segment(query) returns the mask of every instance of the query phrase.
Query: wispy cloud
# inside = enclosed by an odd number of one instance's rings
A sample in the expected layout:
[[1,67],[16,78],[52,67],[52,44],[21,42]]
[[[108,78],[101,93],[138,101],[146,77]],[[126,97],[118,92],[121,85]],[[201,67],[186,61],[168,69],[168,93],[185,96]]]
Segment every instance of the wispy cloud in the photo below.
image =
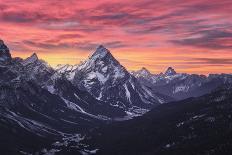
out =
[[204,64],[219,65],[232,65],[232,58],[193,58],[195,59],[191,59],[195,61],[195,63],[200,64]]
[[200,31],[195,34],[192,34],[192,36],[196,35],[200,37],[197,37],[191,38],[191,35],[190,38],[186,38],[181,40],[171,40],[172,43],[180,45],[189,46],[200,47],[212,49],[218,50],[217,49],[221,50],[222,49],[232,49],[232,32],[225,31],[219,30],[203,30],[205,31]]

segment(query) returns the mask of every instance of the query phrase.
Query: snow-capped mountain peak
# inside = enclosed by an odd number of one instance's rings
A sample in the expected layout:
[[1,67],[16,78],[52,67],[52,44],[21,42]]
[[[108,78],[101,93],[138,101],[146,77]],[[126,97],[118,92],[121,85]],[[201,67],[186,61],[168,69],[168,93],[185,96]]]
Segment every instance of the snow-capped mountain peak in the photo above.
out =
[[149,70],[144,67],[141,68],[141,69],[137,71],[133,71],[132,74],[133,75],[136,77],[148,77],[152,76],[152,74]]
[[93,80],[95,79],[99,79],[96,81],[100,81],[101,84],[103,84],[107,81],[113,82],[113,84],[115,80],[119,78],[119,79],[124,78],[126,74],[129,74],[126,70],[112,55],[109,50],[104,47],[105,46],[100,45],[92,55],[91,57],[81,64],[80,65],[78,68],[79,73],[81,72],[85,75],[88,80],[88,82],[86,80],[85,83],[88,83]]
[[[120,62],[115,59],[108,49],[103,46],[99,46],[93,54],[84,62],[79,66],[72,81],[76,85],[81,89],[88,91],[92,95],[98,100],[104,101],[108,103],[112,106],[121,108],[127,111],[131,111],[135,112],[137,106],[137,113],[143,113],[141,109],[148,109],[156,104],[163,103],[162,97],[155,93],[149,88],[145,87],[137,81],[137,79],[126,70],[126,68],[121,65]],[[144,68],[144,72],[151,74],[148,70]]]
[[95,58],[102,58],[106,56],[108,54],[110,54],[110,51],[102,45],[99,45],[96,50],[91,57],[92,59]]
[[176,73],[176,72],[172,67],[168,67],[168,68],[165,73],[166,77],[167,76],[175,75]]
[[11,55],[8,47],[5,45],[3,40],[0,40],[0,61],[4,61],[11,60]]
[[143,66],[141,70],[138,70],[142,73],[140,74],[149,75],[151,74],[149,70],[144,67]]
[[[101,46],[98,46],[95,52],[83,63],[78,67],[78,70],[81,71],[88,72],[95,75],[100,75],[98,76],[107,78],[107,76],[115,77],[114,78],[114,79],[118,78],[122,78],[126,75],[124,74],[129,74],[123,66],[116,60],[108,49],[106,49],[103,45],[99,45]],[[92,75],[91,77],[93,77]],[[101,79],[103,78],[99,78]]]

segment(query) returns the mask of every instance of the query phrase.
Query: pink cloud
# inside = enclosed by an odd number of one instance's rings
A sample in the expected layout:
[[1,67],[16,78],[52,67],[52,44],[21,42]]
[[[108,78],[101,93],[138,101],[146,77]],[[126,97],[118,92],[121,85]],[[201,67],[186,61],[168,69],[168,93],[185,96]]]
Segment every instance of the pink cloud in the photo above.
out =
[[[123,57],[123,53],[128,53],[128,51],[136,51],[136,54],[147,53],[148,57],[153,57],[152,51],[158,52],[160,57],[165,59],[167,55],[172,56],[177,53],[182,54],[183,50],[189,53],[193,51],[200,57],[210,57],[212,53],[220,55],[222,52],[226,56],[232,52],[231,42],[232,20],[231,12],[232,8],[232,1],[230,0],[167,0],[140,0],[136,1],[128,0],[119,0],[83,1],[69,0],[71,1],[49,0],[34,0],[28,1],[24,0],[20,1],[14,0],[2,0],[0,6],[0,35],[2,39],[6,40],[13,51],[19,55],[24,52],[34,51],[51,53],[55,53],[57,49],[69,51],[72,50],[87,52],[99,44],[105,44],[109,48],[121,52],[120,56]],[[133,68],[133,58],[127,58],[127,67]],[[186,63],[181,62],[182,68],[186,68]],[[207,54],[202,54],[203,50],[208,50]],[[213,34],[209,32],[216,32],[219,34]],[[173,59],[179,59],[174,56]],[[145,64],[141,62],[136,64]],[[189,59],[193,58],[189,55]]]

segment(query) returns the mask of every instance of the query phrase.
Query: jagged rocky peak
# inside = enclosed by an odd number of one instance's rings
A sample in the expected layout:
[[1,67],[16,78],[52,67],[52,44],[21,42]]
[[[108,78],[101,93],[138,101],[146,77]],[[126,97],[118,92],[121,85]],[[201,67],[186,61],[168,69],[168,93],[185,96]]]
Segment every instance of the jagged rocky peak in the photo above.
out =
[[8,47],[5,45],[3,40],[0,40],[0,61],[6,61],[11,60],[11,55]]
[[102,45],[99,45],[96,50],[87,60],[80,64],[81,65],[77,68],[80,70],[87,69],[91,68],[95,70],[102,68],[105,68],[104,70],[106,69],[106,65],[107,67],[111,66],[115,66],[122,67],[119,62],[115,59],[109,50]]
[[36,53],[33,53],[31,56],[26,59],[27,61],[34,62],[38,60],[39,60],[39,59]]
[[30,57],[31,59],[38,60],[38,57],[36,53],[33,53]]
[[83,80],[84,86],[87,87],[92,87],[94,84],[99,85],[97,84],[103,85],[106,83],[114,84],[121,81],[121,79],[123,79],[130,75],[128,71],[115,59],[108,49],[107,50],[104,46],[100,45],[101,46],[98,46],[96,50],[88,59],[78,66],[78,73],[77,71],[74,77],[74,79],[75,83],[80,83],[79,80],[82,79],[86,79],[88,80]]
[[148,78],[146,77],[152,76],[152,74],[149,70],[144,67],[141,68],[141,69],[137,71],[133,71],[131,72],[133,76],[134,75],[136,77],[143,77]]
[[110,54],[110,51],[102,45],[99,45],[96,50],[91,57],[92,58],[103,58],[104,57],[108,54]]
[[172,67],[168,67],[168,68],[165,73],[166,77],[167,76],[175,75],[176,73],[176,72]]
[[151,75],[151,73],[147,68],[143,67],[137,72],[139,72],[144,75]]
[[29,64],[33,63],[39,60],[37,55],[38,54],[34,53],[32,55],[24,60],[22,64],[25,66]]

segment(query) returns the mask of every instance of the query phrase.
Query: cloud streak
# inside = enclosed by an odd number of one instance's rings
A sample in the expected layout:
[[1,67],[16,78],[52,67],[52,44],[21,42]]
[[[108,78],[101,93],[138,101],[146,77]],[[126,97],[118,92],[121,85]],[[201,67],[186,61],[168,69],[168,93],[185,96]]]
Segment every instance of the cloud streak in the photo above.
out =
[[200,47],[218,50],[225,49],[232,49],[232,33],[230,32],[219,30],[204,30],[206,31],[201,31],[194,34],[192,36],[196,35],[200,37],[188,38],[180,40],[171,40],[172,43],[180,45],[189,46]]

